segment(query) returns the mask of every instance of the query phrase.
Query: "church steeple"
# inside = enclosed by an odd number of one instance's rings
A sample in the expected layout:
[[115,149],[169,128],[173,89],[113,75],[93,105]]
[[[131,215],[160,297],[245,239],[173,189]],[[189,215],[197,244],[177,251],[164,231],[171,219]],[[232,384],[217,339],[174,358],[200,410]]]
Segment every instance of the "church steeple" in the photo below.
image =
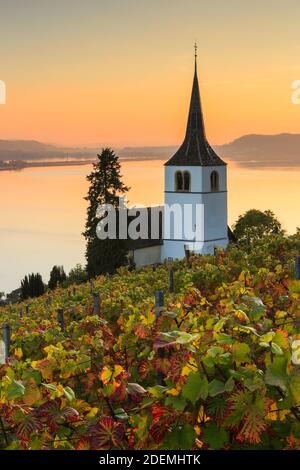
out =
[[202,112],[198,81],[197,70],[197,44],[194,45],[195,51],[195,62],[194,75],[190,105],[187,125],[186,134],[186,138],[190,138],[193,132],[197,133],[199,138],[203,140],[205,139],[205,131]]
[[180,166],[184,165],[199,166],[206,166],[227,165],[220,157],[219,158],[210,146],[206,139],[204,123],[201,104],[198,80],[197,71],[197,46],[195,43],[195,64],[193,84],[185,138],[183,143],[176,153],[174,155],[165,165],[173,165]]

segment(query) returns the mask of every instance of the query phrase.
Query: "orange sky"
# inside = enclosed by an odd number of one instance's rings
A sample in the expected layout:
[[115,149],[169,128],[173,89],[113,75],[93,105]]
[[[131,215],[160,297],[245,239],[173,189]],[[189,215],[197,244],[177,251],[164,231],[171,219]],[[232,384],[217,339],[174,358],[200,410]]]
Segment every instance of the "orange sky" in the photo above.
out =
[[245,2],[238,0],[216,0],[209,2],[194,0],[113,0],[109,2],[102,0],[57,0],[47,1],[29,0],[22,2],[11,0],[1,7],[0,28],[0,79],[7,83],[7,105],[0,105],[0,139],[32,139],[67,145],[164,145],[180,143],[183,137],[192,82],[193,66],[193,43],[197,38],[200,87],[208,138],[214,144],[226,142],[243,134],[258,133],[300,132],[300,107],[291,103],[291,83],[300,77],[300,38],[299,34],[300,4],[299,0],[272,0]]

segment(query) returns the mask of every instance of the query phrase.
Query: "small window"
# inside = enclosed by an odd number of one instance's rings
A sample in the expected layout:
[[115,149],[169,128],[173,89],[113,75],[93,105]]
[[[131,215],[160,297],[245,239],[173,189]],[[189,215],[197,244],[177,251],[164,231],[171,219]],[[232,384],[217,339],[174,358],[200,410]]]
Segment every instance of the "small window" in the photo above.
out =
[[179,171],[175,173],[175,190],[178,191],[182,191],[183,189],[183,176],[182,172]]
[[191,177],[189,172],[187,171],[184,172],[178,171],[175,174],[175,191],[186,191],[186,192],[190,191],[191,183]]
[[212,192],[216,192],[219,191],[219,175],[217,171],[213,171],[211,174],[210,178],[211,180],[211,190]]
[[190,173],[186,171],[185,170],[183,178],[184,180],[184,191],[190,191]]

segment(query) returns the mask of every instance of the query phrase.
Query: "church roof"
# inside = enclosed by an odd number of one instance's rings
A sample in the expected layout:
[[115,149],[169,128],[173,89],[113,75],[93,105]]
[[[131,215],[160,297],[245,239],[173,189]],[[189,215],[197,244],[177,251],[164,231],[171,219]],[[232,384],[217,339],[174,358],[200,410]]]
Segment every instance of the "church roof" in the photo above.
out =
[[214,151],[209,144],[206,138],[201,104],[197,72],[197,56],[195,53],[195,67],[193,84],[190,105],[187,125],[185,138],[182,144],[175,154],[165,163],[166,166],[170,165],[177,166],[214,166],[227,165]]

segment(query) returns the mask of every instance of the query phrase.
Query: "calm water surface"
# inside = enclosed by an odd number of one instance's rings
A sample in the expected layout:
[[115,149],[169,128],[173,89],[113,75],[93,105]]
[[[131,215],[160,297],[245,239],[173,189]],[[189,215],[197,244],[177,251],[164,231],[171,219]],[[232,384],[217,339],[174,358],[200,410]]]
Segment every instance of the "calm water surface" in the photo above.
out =
[[[92,168],[88,165],[75,167],[34,168],[15,172],[0,172],[0,291],[8,292],[18,286],[21,278],[29,272],[40,272],[48,282],[49,272],[54,264],[63,264],[67,271],[77,263],[83,263],[85,244],[81,233],[84,228],[86,205],[84,198],[88,187],[85,177]],[[228,168],[229,225],[231,225],[241,213],[250,208],[270,209],[275,212],[288,232],[293,233],[300,224],[299,204],[300,198],[300,170],[254,170],[240,169],[231,164]],[[154,204],[163,202],[163,161],[123,162],[122,170],[125,183],[131,187],[128,197],[130,203]]]

